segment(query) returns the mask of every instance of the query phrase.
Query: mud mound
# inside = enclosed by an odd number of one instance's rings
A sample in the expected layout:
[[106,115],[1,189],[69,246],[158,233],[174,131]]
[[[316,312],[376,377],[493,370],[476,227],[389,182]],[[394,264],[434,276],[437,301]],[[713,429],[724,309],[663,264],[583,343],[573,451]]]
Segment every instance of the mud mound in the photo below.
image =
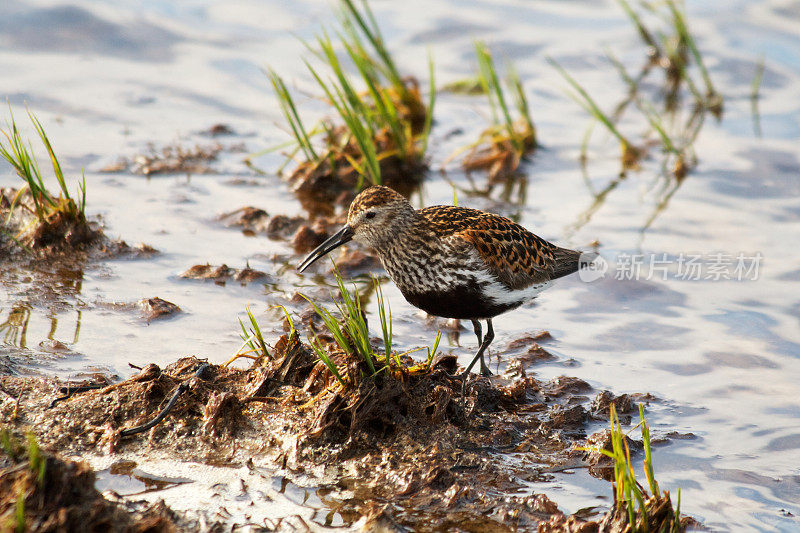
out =
[[[6,377],[1,380],[8,399],[0,402],[0,416],[20,427],[37,427],[38,438],[46,445],[77,453],[105,450],[120,454],[161,452],[185,460],[231,464],[246,462],[256,455],[302,477],[333,479],[351,495],[341,501],[340,515],[378,525],[418,528],[501,530],[533,529],[545,523],[553,531],[584,523],[584,519],[565,517],[545,495],[513,495],[529,488],[528,481],[546,479],[560,467],[588,466],[591,460],[576,458],[575,449],[585,444],[586,430],[594,411],[617,399],[603,392],[593,405],[586,393],[592,388],[580,379],[564,377],[545,382],[531,377],[511,379],[470,376],[466,384],[450,375],[456,368],[453,356],[442,356],[428,367],[403,356],[386,367],[376,358],[377,374],[368,369],[368,364],[336,350],[330,338],[328,351],[340,374],[338,379],[294,333],[280,337],[274,348],[258,357],[249,369],[234,369],[186,357],[165,368],[149,365],[131,378],[115,384],[89,382],[62,384],[61,396],[54,402],[54,384],[40,380]],[[22,393],[18,408],[12,399]],[[590,524],[580,531],[597,531]],[[519,460],[503,460],[510,453]]]
[[4,452],[0,461],[0,523],[3,529],[43,532],[77,531],[142,532],[163,533],[180,531],[198,526],[180,519],[161,503],[133,512],[119,504],[108,501],[94,488],[95,472],[85,463],[68,460],[40,451],[30,436],[27,450],[8,433],[3,432]]
[[8,257],[15,251],[24,250],[49,253],[81,248],[92,244],[103,235],[98,224],[87,221],[83,214],[73,209],[54,209],[41,218],[37,218],[37,205],[29,189],[20,190],[11,188],[1,188],[0,193],[0,241],[0,256]]

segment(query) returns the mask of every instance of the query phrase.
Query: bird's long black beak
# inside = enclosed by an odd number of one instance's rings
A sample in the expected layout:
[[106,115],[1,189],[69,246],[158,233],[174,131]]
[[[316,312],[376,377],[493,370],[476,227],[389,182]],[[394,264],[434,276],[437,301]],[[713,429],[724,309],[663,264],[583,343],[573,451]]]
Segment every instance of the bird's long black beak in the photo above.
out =
[[338,231],[310,253],[297,268],[298,272],[303,272],[310,265],[334,249],[350,241],[353,237],[354,232],[349,225],[345,225]]

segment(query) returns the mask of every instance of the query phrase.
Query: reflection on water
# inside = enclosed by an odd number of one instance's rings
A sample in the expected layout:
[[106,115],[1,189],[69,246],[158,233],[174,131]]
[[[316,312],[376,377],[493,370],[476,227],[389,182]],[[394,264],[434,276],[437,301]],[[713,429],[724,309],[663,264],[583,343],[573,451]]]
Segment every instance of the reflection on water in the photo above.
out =
[[[27,332],[33,309],[29,304],[16,304],[9,309],[4,322],[0,322],[0,335],[3,335],[3,340],[5,344],[21,348],[28,348]],[[64,314],[75,315],[75,320],[62,319],[62,325],[67,322],[67,326],[62,327],[62,333],[66,333],[68,337],[61,336],[61,338],[70,338],[69,344],[76,344],[79,338],[82,310],[68,311]],[[56,342],[56,335],[58,331],[59,319],[58,314],[51,312],[46,312],[43,319],[50,324],[45,339]],[[43,348],[59,346],[53,343],[47,343],[41,341],[37,344]],[[0,319],[2,319],[5,313],[3,308],[0,308]]]
[[6,264],[0,283],[6,290],[6,299],[0,302],[0,334],[6,346],[15,348],[33,364],[47,361],[55,356],[67,354],[79,341],[83,309],[80,300],[84,277],[83,266],[56,265],[52,270],[23,262],[19,264]]
[[[0,324],[0,332],[4,337],[4,343],[23,348],[27,347],[26,337],[28,324],[31,310],[29,306],[24,304],[19,304],[12,307],[8,312],[6,320]],[[1,314],[4,309],[0,309]]]
[[[610,113],[628,92],[603,50],[612,48],[631,73],[640,68],[643,52],[638,36],[614,2],[375,2],[373,6],[402,70],[424,75],[430,45],[441,84],[471,75],[474,37],[513,59],[525,83],[543,148],[522,166],[528,177],[487,190],[481,174],[431,173],[417,204],[452,204],[455,185],[460,204],[504,213],[560,244],[584,248],[594,241],[612,264],[622,254],[666,255],[760,252],[765,260],[757,281],[689,281],[676,278],[618,279],[609,274],[588,284],[568,277],[532,304],[496,320],[497,346],[544,328],[555,337],[547,346],[557,359],[537,362],[532,371],[542,378],[568,373],[615,392],[650,392],[656,397],[647,416],[657,437],[672,431],[699,436],[657,448],[654,459],[662,486],[682,489],[682,509],[716,528],[797,530],[800,447],[800,338],[798,316],[800,305],[800,161],[796,147],[800,133],[800,13],[794,4],[781,1],[687,2],[691,21],[716,88],[728,98],[722,121],[707,120],[694,145],[699,165],[680,183],[664,180],[657,150],[640,171],[619,178],[619,148],[596,130],[583,178],[579,158],[588,116],[563,94],[564,80],[544,61],[547,54],[560,61]],[[286,244],[219,226],[213,217],[250,204],[273,215],[300,214],[301,208],[282,180],[269,174],[231,185],[231,178],[249,172],[238,155],[224,154],[215,165],[222,175],[144,178],[123,174],[112,177],[95,172],[118,158],[144,152],[148,145],[206,143],[208,138],[195,134],[217,123],[228,123],[253,152],[286,141],[285,133],[273,125],[281,115],[260,69],[268,63],[304,92],[314,87],[298,58],[304,47],[291,34],[309,37],[330,13],[324,2],[195,2],[67,0],[52,8],[20,0],[0,20],[1,93],[37,112],[69,171],[87,167],[89,213],[102,216],[109,235],[152,245],[163,253],[148,260],[119,259],[96,265],[62,265],[57,273],[23,269],[0,273],[0,352],[16,361],[36,354],[50,372],[67,375],[98,367],[129,376],[128,364],[164,363],[190,353],[222,363],[239,347],[237,318],[249,304],[270,340],[280,334],[280,316],[268,306],[289,303],[295,291],[311,292],[328,278],[297,277],[292,268],[297,259]],[[444,160],[486,126],[484,99],[442,94],[437,103],[431,168],[439,168]],[[531,492],[547,491],[566,511],[606,504],[607,486],[578,471],[530,481]],[[439,322],[427,322],[387,283],[398,343],[404,348],[429,345]],[[179,279],[176,274],[205,262],[267,271],[271,285],[218,285]],[[286,516],[311,507],[321,525],[339,504],[323,490],[285,486],[295,506],[274,511]],[[186,312],[172,321],[146,323],[122,304],[157,296],[175,303]],[[766,59],[758,104],[762,137],[753,136],[750,83],[762,53]],[[445,349],[466,359],[474,347],[473,336],[451,333]],[[270,153],[255,161],[260,169],[276,168],[283,158]],[[7,167],[0,165],[0,186],[19,185]],[[345,510],[329,519],[331,524],[352,523]],[[51,340],[69,347],[71,357],[52,357],[61,350]],[[236,487],[219,493],[232,500],[239,496]],[[627,134],[636,135],[637,125],[621,124]],[[300,104],[315,109],[311,97]]]

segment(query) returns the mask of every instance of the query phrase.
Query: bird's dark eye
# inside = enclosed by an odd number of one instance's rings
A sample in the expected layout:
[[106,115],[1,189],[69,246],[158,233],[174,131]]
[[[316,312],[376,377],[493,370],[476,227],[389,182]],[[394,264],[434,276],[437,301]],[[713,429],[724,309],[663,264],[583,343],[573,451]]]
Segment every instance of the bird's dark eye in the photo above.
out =
[[373,219],[376,215],[377,214],[373,211],[368,211],[364,216],[365,219],[370,220],[368,219]]

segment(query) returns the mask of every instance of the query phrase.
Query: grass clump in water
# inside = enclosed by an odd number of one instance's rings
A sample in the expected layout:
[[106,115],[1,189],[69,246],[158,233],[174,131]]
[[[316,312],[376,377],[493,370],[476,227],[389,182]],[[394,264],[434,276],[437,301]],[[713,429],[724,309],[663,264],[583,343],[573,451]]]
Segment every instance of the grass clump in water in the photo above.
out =
[[610,458],[614,465],[614,482],[615,504],[610,517],[611,529],[618,531],[646,532],[650,531],[667,532],[683,532],[691,519],[686,517],[682,520],[680,516],[680,489],[674,509],[668,491],[661,491],[654,474],[649,427],[645,419],[643,406],[639,405],[640,423],[636,426],[640,427],[644,452],[643,468],[647,483],[647,489],[637,480],[630,450],[620,423],[615,407],[612,402],[610,409],[610,449],[592,449]]
[[[622,63],[609,51],[608,58],[628,88],[627,95],[615,107],[613,113],[604,113],[592,97],[566,70],[553,60],[549,60],[576,93],[574,97],[589,113],[594,120],[593,125],[598,122],[621,143],[622,174],[629,170],[638,169],[640,161],[647,155],[644,146],[651,144],[659,145],[664,155],[662,162],[662,175],[680,182],[696,164],[696,156],[692,147],[708,113],[719,119],[724,109],[723,97],[714,86],[698,46],[691,32],[684,12],[673,0],[668,0],[658,5],[642,2],[643,12],[634,8],[627,0],[617,1],[636,29],[647,50],[647,61],[636,76],[629,74]],[[639,112],[633,119],[648,125],[643,138],[636,146],[619,131],[618,125],[632,107]],[[646,15],[666,22],[666,29],[652,30],[645,21]],[[647,91],[653,72],[661,72],[662,80],[657,91]],[[585,165],[587,148],[592,130],[587,130],[582,150],[581,160]],[[694,80],[699,73],[700,81]]]
[[[333,39],[325,32],[308,46],[317,62],[305,61],[312,76],[322,90],[325,102],[333,108],[335,119],[321,120],[308,129],[301,118],[294,100],[281,77],[272,70],[268,74],[293,138],[294,149],[289,155],[290,159],[300,157],[289,178],[305,207],[313,213],[331,214],[334,205],[346,206],[363,187],[372,184],[384,184],[408,196],[419,184],[427,164],[425,159],[435,100],[433,65],[429,60],[430,100],[424,104],[416,78],[401,75],[385,45],[381,32],[367,3],[363,1],[360,10],[352,0],[342,0],[340,15],[341,27]],[[346,65],[354,66],[357,74],[349,74]]]
[[[689,173],[696,167],[698,160],[694,145],[708,115],[720,119],[724,109],[724,99],[714,85],[696,41],[690,30],[685,11],[673,0],[657,3],[640,1],[636,8],[627,0],[616,0],[630,20],[646,49],[647,60],[636,75],[629,73],[624,64],[611,52],[607,52],[608,59],[627,88],[626,94],[614,107],[612,112],[603,112],[600,105],[578,81],[553,59],[548,59],[575,93],[573,97],[593,117],[582,142],[580,159],[584,173],[584,180],[594,198],[593,205],[580,216],[574,230],[586,224],[629,171],[639,169],[653,147],[660,148],[660,170],[647,187],[654,195],[654,207],[641,227],[642,233],[649,229],[657,218],[667,207]],[[587,174],[588,149],[593,132],[598,123],[621,144],[621,171],[619,176],[597,191]],[[640,127],[644,134],[636,138],[623,134],[620,125],[623,121]],[[651,21],[661,21],[662,25],[654,30]],[[758,132],[756,115],[754,110],[754,123]]]
[[46,188],[42,173],[30,142],[24,139],[16,123],[13,113],[9,108],[10,122],[6,122],[6,129],[0,129],[0,156],[10,164],[24,183],[11,198],[0,197],[0,207],[6,213],[2,220],[2,231],[12,237],[17,243],[35,248],[50,247],[75,246],[89,242],[96,237],[97,232],[89,228],[85,215],[86,199],[85,175],[78,184],[78,197],[72,197],[58,158],[41,122],[28,110],[28,115],[48,156],[60,191],[57,196]]
[[505,82],[502,83],[489,48],[485,43],[476,40],[475,48],[478,65],[478,73],[477,80],[483,93],[488,96],[493,124],[481,133],[478,140],[453,154],[449,159],[467,151],[461,166],[468,171],[485,169],[488,173],[490,186],[513,178],[517,173],[522,158],[532,152],[537,146],[536,131],[530,112],[528,100],[516,69],[509,62]]

